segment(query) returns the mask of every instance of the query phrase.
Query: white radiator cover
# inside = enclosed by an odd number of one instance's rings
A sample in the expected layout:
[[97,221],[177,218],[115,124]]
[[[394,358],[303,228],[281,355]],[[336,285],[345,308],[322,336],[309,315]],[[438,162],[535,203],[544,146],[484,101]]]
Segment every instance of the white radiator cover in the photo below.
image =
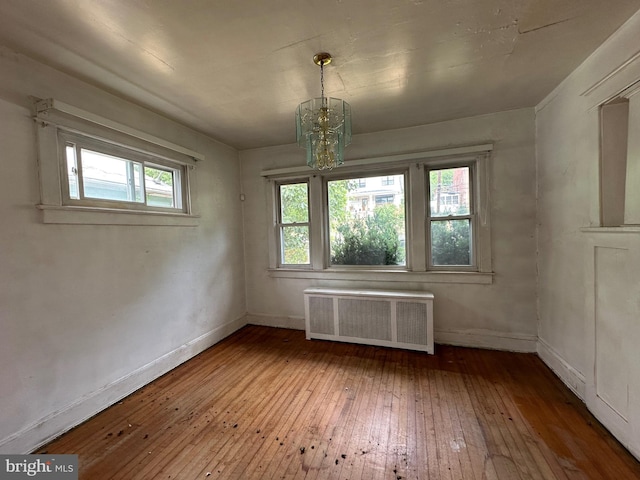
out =
[[434,353],[433,330],[433,294],[429,292],[413,291],[394,291],[324,288],[309,288],[304,290],[306,339],[321,339],[401,348]]

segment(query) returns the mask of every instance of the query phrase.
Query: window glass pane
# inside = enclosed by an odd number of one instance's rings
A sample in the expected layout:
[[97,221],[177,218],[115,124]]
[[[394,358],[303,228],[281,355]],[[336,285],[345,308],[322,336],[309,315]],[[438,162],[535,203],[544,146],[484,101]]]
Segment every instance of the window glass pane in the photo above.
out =
[[328,183],[328,201],[330,232],[330,253],[332,265],[405,265],[405,208],[404,175],[381,176],[330,181]]
[[134,195],[133,197],[136,202],[143,202],[143,194],[142,173],[142,165],[137,163],[130,163],[130,170],[132,167],[133,173]]
[[79,199],[78,180],[78,175],[77,160],[75,152],[75,149],[73,145],[66,145],[66,158],[67,174],[69,191],[69,195],[71,199]]
[[432,217],[455,215],[469,215],[471,211],[470,204],[470,180],[469,167],[457,167],[455,168],[449,168],[433,170],[429,172],[430,190],[430,209]]
[[467,266],[471,265],[471,222],[468,218],[463,220],[435,220],[431,222],[431,243],[432,265],[437,266],[451,266],[462,265]]
[[173,208],[175,206],[174,197],[174,193],[175,171],[169,170],[146,166],[144,167],[145,177],[146,201],[149,206]]
[[281,258],[282,264],[298,265],[310,263],[309,254],[309,230],[308,226],[282,226],[281,231]]
[[144,202],[140,190],[142,181],[140,164],[138,163],[89,150],[81,149],[83,184],[83,192],[85,197],[109,200]]
[[280,193],[281,223],[304,223],[308,222],[309,215],[308,210],[308,187],[307,183],[298,183],[296,184],[290,184],[280,185]]

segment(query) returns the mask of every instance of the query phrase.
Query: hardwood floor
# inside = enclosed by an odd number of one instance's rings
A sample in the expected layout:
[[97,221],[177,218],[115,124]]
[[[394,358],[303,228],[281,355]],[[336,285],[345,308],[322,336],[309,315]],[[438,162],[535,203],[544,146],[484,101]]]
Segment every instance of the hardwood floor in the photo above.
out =
[[338,479],[342,480],[401,479],[457,480],[462,479],[640,479],[640,465],[587,411],[581,402],[533,355],[437,346],[436,355],[374,347],[304,340],[304,332],[249,326],[52,442],[38,452],[79,454],[81,479]]

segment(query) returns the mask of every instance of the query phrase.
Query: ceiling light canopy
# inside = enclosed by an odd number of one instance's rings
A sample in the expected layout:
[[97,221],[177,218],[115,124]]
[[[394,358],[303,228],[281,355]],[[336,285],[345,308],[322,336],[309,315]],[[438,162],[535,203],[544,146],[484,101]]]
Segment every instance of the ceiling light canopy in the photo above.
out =
[[307,164],[312,168],[320,170],[331,169],[344,163],[344,147],[351,143],[351,109],[348,103],[338,98],[324,97],[324,66],[330,63],[332,59],[331,55],[325,52],[314,55],[314,63],[320,67],[321,97],[308,100],[300,104],[296,111],[296,135],[299,146],[307,150]]

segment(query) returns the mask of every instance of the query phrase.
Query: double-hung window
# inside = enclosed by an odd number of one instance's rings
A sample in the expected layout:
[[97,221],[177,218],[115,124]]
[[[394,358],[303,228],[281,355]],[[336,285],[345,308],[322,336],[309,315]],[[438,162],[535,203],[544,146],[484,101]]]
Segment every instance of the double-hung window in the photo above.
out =
[[277,184],[278,199],[277,222],[277,230],[279,249],[279,265],[284,266],[305,266],[310,264],[310,235],[308,181],[303,182],[281,183]]
[[428,258],[429,267],[436,269],[455,267],[472,267],[475,262],[473,256],[473,227],[475,220],[472,173],[472,165],[462,165],[449,167],[428,169],[428,198],[427,221],[429,253]]

